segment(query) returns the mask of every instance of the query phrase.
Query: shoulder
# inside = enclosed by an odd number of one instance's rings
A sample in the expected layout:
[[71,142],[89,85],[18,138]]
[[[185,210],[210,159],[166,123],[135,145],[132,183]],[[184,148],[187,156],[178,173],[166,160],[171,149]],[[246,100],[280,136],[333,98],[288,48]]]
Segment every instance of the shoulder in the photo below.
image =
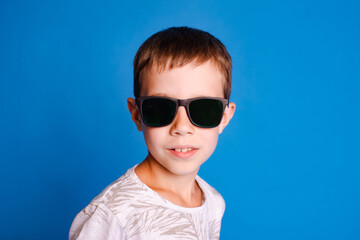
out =
[[[134,202],[143,195],[145,190],[142,187],[133,176],[134,172],[132,167],[122,176],[108,186],[96,197],[79,213],[78,213],[73,222],[70,231],[70,239],[97,239],[94,234],[101,238],[99,234],[103,237],[111,235],[112,236],[124,236],[124,226],[126,223],[127,217],[134,208]],[[117,239],[122,239],[121,237]]]
[[143,201],[152,197],[148,190],[139,180],[136,176],[134,171],[134,167],[129,169],[126,173],[102,191],[89,205],[102,205],[115,215],[121,223],[126,223],[126,217],[134,210],[136,210],[137,203],[140,201]]
[[134,176],[134,167],[129,169],[126,173],[105,188],[97,197],[92,200],[92,203],[101,203],[107,206],[111,211],[114,205],[122,204],[129,200],[129,199],[133,199],[143,192],[144,190],[138,182]]
[[90,204],[79,213],[78,213],[73,222],[70,229],[69,234],[69,240],[81,240],[104,239],[102,238],[111,239],[126,239],[126,235],[120,223],[116,217],[105,205],[101,204],[96,204],[90,203]]
[[222,217],[224,213],[225,209],[225,202],[222,196],[215,188],[210,185],[204,180],[200,177],[198,176],[197,175],[196,180],[204,193],[205,197],[205,200],[209,208],[211,208],[212,212],[216,213],[217,217]]

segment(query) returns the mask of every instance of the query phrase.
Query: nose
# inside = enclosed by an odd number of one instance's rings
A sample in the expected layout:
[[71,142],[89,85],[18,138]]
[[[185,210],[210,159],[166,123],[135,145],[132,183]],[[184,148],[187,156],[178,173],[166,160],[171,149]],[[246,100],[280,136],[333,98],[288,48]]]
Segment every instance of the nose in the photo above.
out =
[[170,131],[171,135],[176,136],[182,136],[189,135],[193,134],[194,130],[194,125],[191,123],[186,111],[185,107],[181,106],[178,109],[177,113],[173,122],[172,123]]

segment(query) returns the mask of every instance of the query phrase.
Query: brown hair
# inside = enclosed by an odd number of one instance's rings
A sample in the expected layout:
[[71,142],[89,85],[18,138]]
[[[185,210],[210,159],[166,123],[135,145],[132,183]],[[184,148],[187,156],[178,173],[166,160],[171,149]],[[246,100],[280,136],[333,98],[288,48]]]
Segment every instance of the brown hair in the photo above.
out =
[[207,32],[187,27],[172,27],[159,32],[153,35],[142,44],[138,50],[134,59],[134,96],[139,98],[141,89],[141,74],[144,69],[153,67],[154,65],[162,70],[183,66],[189,63],[194,62],[199,65],[210,60],[217,66],[220,72],[224,77],[224,97],[228,99],[230,97],[231,87],[231,79],[232,63],[230,55],[223,44],[213,36]]

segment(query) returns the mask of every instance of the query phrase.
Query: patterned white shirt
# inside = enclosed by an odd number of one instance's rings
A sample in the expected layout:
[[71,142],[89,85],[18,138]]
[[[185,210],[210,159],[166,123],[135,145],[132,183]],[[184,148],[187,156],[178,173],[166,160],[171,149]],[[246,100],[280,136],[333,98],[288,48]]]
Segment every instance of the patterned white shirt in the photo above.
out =
[[69,240],[97,240],[101,239],[112,240],[149,240],[153,239],[160,240],[179,239],[200,240],[219,239],[221,223],[221,221],[225,208],[225,202],[219,193],[202,179],[196,175],[196,180],[203,192],[205,198],[203,203],[200,207],[190,208],[182,207],[174,204],[164,198],[147,186],[139,179],[134,171],[135,165],[116,181],[111,184],[86,207],[76,216],[72,224],[69,235]]

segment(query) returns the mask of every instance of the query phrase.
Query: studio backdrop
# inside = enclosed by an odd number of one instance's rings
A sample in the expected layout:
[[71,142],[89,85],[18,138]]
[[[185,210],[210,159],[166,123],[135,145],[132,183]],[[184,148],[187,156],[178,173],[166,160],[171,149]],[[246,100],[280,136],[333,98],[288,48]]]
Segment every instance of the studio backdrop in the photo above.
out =
[[132,121],[125,100],[133,95],[132,61],[139,46],[152,34],[172,26],[187,26],[208,31],[222,41],[232,56],[233,64],[233,84],[231,100],[238,105],[234,117],[220,137],[217,149],[198,174],[217,189],[227,202],[221,230],[221,240],[261,240],[360,239],[360,153],[360,120],[359,1],[276,1],[218,1],[214,0],[174,1],[155,0],[151,1],[97,1],[93,0],[55,1],[1,0],[0,5],[0,181],[1,187],[0,210],[0,240],[25,239],[67,239],[70,226],[76,214],[107,186],[135,164],[141,162],[147,154],[144,140]]

